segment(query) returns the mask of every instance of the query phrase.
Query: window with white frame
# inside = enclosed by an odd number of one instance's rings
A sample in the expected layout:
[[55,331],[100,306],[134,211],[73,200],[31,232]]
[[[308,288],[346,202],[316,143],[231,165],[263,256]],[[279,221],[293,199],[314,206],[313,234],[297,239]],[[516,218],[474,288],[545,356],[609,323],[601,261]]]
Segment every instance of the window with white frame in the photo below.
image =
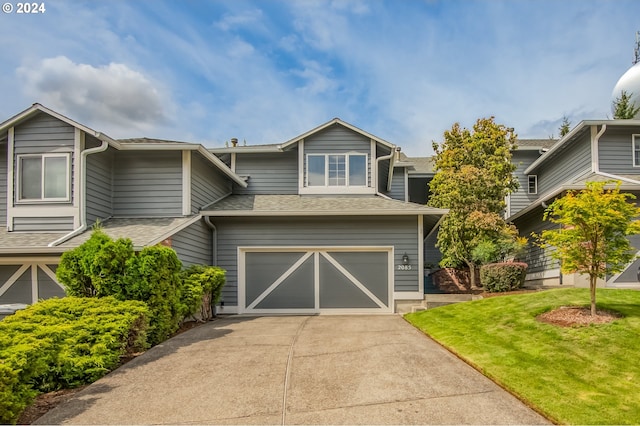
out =
[[632,136],[633,160],[633,166],[636,167],[640,167],[640,134],[635,134]]
[[528,194],[537,194],[538,190],[537,189],[537,175],[528,175]]
[[17,165],[18,171],[17,175],[18,201],[70,201],[70,169],[69,165],[70,159],[70,154],[41,154],[37,155],[27,154],[27,155],[17,155]]
[[307,154],[307,186],[312,187],[358,186],[366,188],[368,179],[367,160],[367,154],[362,154],[351,153],[347,154]]

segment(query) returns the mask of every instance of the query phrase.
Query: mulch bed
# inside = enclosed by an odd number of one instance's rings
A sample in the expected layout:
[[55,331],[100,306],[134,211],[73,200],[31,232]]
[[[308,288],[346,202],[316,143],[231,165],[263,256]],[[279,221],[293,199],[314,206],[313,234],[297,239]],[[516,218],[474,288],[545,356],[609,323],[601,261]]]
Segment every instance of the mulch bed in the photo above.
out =
[[592,324],[602,324],[609,323],[623,317],[619,313],[603,310],[596,310],[596,315],[592,316],[589,307],[574,307],[568,306],[566,307],[561,307],[552,311],[542,314],[537,317],[539,321],[563,327],[585,326]]

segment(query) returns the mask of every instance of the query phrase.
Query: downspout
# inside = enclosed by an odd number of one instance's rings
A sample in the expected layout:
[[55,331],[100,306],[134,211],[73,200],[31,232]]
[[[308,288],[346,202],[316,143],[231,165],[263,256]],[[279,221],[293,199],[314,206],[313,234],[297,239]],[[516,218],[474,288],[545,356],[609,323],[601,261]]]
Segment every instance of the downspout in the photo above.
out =
[[86,214],[86,170],[87,172],[86,162],[87,156],[92,154],[106,151],[109,145],[107,141],[102,141],[102,144],[98,147],[87,149],[81,152],[80,163],[81,171],[80,176],[81,178],[79,183],[75,183],[80,185],[80,192],[79,190],[80,197],[79,201],[80,207],[80,226],[66,235],[48,244],[49,247],[57,246],[85,231],[87,227]]
[[592,158],[592,168],[594,173],[599,173],[599,148],[598,150],[600,136],[601,137],[607,129],[607,125],[603,123],[601,130],[594,136],[592,147],[593,147]]
[[[377,158],[376,161],[376,175],[379,180],[379,172],[380,168],[379,167],[380,161],[388,160],[392,160],[394,158],[395,154],[395,150],[392,150],[390,154],[386,156],[382,156]],[[375,185],[376,195],[383,197],[383,198],[390,199],[387,195],[383,194],[378,190],[379,184],[378,182],[375,182]],[[390,172],[388,173],[392,174],[393,170],[393,161],[390,161]]]

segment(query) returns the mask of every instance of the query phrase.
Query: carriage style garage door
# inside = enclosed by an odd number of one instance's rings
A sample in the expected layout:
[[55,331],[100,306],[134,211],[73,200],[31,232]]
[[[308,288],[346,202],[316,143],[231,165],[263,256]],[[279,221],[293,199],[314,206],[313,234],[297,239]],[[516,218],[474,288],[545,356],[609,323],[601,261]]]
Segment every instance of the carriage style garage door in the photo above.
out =
[[289,247],[267,248],[248,247],[239,249],[239,313],[345,313],[349,312],[372,313],[392,312],[393,270],[393,247],[293,248]]

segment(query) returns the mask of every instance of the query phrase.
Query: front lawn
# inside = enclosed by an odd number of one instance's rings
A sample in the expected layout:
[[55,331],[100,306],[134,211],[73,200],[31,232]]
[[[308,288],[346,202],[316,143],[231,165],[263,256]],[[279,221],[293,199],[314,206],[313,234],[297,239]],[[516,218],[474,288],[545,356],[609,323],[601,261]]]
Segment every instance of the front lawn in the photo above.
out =
[[536,316],[561,306],[574,305],[589,306],[589,289],[559,289],[526,294],[490,298],[472,302],[461,303],[405,315],[407,320],[501,385],[508,389],[555,422],[566,424],[640,424],[640,292],[631,290],[597,290],[598,309],[615,310],[625,316],[611,323],[580,327],[564,328],[536,321]]

